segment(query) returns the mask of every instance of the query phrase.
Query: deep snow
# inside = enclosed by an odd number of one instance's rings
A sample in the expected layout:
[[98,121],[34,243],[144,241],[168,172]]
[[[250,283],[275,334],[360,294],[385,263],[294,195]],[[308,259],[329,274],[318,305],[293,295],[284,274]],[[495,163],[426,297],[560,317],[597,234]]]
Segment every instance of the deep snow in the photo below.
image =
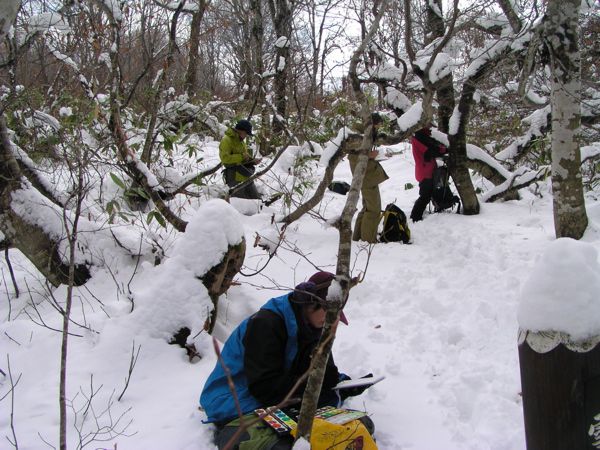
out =
[[[405,450],[521,450],[525,449],[517,347],[517,314],[521,290],[554,239],[551,192],[547,183],[539,186],[540,197],[525,188],[520,201],[482,203],[480,215],[468,216],[446,213],[426,215],[424,221],[411,225],[412,244],[375,244],[369,260],[366,244],[353,243],[353,276],[368,268],[363,282],[352,290],[345,312],[351,325],[339,327],[333,351],[340,370],[355,378],[370,372],[387,378],[347,405],[368,411],[375,422],[379,448]],[[195,324],[205,308],[206,291],[193,284],[189,263],[217,244],[181,234],[165,247],[168,260],[185,259],[155,267],[147,260],[135,268],[135,259],[113,258],[109,268],[99,268],[85,287],[77,290],[74,321],[91,325],[93,333],[72,325],[70,330],[82,336],[70,338],[68,392],[80,425],[91,384],[96,391],[92,405],[101,425],[123,416],[117,425],[127,425],[126,434],[90,444],[89,448],[148,449],[211,449],[211,427],[202,424],[203,414],[198,408],[198,395],[215,362],[210,337],[203,333],[195,337],[195,345],[204,358],[191,364],[183,349],[167,344],[168,330],[185,320]],[[20,291],[32,290],[15,299],[5,260],[1,258],[0,341],[3,349],[0,367],[8,376],[0,376],[0,397],[10,392],[8,357],[13,378],[20,379],[14,391],[14,407],[9,393],[0,403],[0,433],[12,439],[10,412],[14,412],[14,429],[20,450],[50,448],[58,444],[58,398],[60,334],[38,325],[42,318],[49,327],[61,328],[61,317],[43,296],[36,272],[18,252],[11,250],[10,258],[18,274]],[[215,336],[223,341],[234,326],[268,300],[309,277],[317,269],[335,271],[338,233],[324,222],[306,216],[288,228],[285,242],[265,269],[253,277],[237,276],[237,284],[221,299]],[[271,216],[281,212],[281,201],[252,215],[241,214],[224,205],[215,206],[229,218],[208,227],[227,228],[230,242],[235,241],[235,226],[242,224],[248,246],[243,272],[248,275],[263,267],[268,255],[262,248],[252,246],[257,232],[271,234]],[[419,188],[405,189],[405,183],[414,183],[412,156],[405,146],[398,146],[394,155],[382,163],[391,178],[381,185],[383,206],[393,201],[409,214]],[[594,251],[596,269],[600,244],[600,205],[590,197],[587,206],[590,225],[581,245],[588,257]],[[327,191],[319,211],[326,220],[339,215],[346,197]],[[129,386],[120,402],[115,401],[124,388],[132,351],[141,348]],[[257,210],[255,202],[235,199],[230,204],[243,213]],[[348,162],[344,159],[336,171],[334,179],[350,181]],[[205,144],[206,163],[216,158],[216,142]],[[70,449],[79,441],[75,428],[69,427]],[[186,212],[188,221],[200,206],[193,201]],[[65,288],[54,290],[55,298],[63,302]],[[91,419],[82,426],[88,431],[99,428]],[[128,282],[135,302],[134,314],[127,293]],[[273,174],[284,176],[285,168],[277,165]],[[111,410],[101,415],[111,397]],[[474,179],[484,190],[492,187]],[[37,303],[37,311],[26,304]],[[264,177],[274,186],[273,177]],[[1,448],[11,448],[6,440]]]

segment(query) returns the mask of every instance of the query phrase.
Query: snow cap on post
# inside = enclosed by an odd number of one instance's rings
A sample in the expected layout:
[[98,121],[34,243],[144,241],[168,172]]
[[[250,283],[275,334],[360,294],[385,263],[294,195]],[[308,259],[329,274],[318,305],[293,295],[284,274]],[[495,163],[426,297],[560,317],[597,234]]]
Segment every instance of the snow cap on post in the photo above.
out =
[[529,278],[522,287],[517,315],[519,325],[521,329],[536,332],[546,332],[550,331],[566,333],[572,341],[578,342],[587,340],[600,341],[600,272],[600,264],[597,250],[592,244],[569,238],[559,238],[549,244],[533,268]]

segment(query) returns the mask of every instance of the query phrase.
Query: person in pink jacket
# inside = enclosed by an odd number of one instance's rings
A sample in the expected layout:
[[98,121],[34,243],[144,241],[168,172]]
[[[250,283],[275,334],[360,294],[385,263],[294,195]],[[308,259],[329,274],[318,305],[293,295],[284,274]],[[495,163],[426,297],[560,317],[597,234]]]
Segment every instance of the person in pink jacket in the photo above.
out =
[[415,133],[411,140],[413,156],[415,163],[415,175],[416,179],[419,183],[419,197],[416,201],[412,209],[410,216],[413,222],[422,220],[424,211],[431,199],[433,191],[433,174],[437,164],[435,158],[446,153],[447,150],[445,146],[431,137],[431,127],[428,125]]

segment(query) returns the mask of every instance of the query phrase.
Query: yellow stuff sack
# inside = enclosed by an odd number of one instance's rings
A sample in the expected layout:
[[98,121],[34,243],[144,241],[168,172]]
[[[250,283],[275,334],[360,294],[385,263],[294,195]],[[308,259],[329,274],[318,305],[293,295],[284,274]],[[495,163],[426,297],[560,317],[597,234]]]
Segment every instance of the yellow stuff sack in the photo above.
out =
[[[378,450],[378,449],[373,439],[363,424],[357,419],[342,425],[334,424],[322,419],[314,418],[310,439],[311,450]],[[290,433],[296,438],[297,427]]]

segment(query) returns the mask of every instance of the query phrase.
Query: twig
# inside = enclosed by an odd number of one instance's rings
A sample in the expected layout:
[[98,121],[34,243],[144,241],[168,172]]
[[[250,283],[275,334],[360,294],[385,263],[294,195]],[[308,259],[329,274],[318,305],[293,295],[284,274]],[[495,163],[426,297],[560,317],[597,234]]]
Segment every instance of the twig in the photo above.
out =
[[5,331],[4,334],[6,336],[12,341],[16,343],[16,344],[20,346],[21,344],[13,338]]
[[12,310],[12,304],[11,297],[8,291],[8,284],[6,281],[4,274],[4,270],[2,270],[2,277],[5,290],[6,296],[8,303],[8,311],[7,320],[9,321],[11,320]]
[[15,389],[19,382],[22,374],[19,375],[16,381],[14,380],[10,363],[10,358],[7,353],[7,361],[8,371],[10,383],[10,389],[8,393],[0,399],[1,402],[6,396],[10,394],[11,398],[10,426],[12,434],[13,442],[7,435],[7,439],[15,449],[18,449],[18,444],[14,422],[14,395]]
[[[19,298],[20,292],[19,294],[19,290],[14,273],[11,262],[10,263],[9,252],[8,246],[5,250],[5,257],[11,278],[15,291],[16,298]],[[9,307],[10,305],[10,299],[9,301]],[[10,318],[10,314],[9,312],[9,316]]]
[[[131,283],[136,275],[140,260],[141,260],[142,245],[143,243],[142,236],[140,236],[140,242],[137,256],[135,265],[130,278],[127,284],[128,294],[130,297],[132,293],[131,287]],[[133,303],[133,299],[132,301],[132,311],[134,306]]]
[[[121,401],[121,400],[127,389],[134,369],[141,349],[141,345],[138,346],[137,351],[135,351],[135,339],[132,344],[132,349],[130,363],[126,380],[125,386],[123,390],[117,399],[117,401]],[[134,355],[135,352],[135,357]]]

